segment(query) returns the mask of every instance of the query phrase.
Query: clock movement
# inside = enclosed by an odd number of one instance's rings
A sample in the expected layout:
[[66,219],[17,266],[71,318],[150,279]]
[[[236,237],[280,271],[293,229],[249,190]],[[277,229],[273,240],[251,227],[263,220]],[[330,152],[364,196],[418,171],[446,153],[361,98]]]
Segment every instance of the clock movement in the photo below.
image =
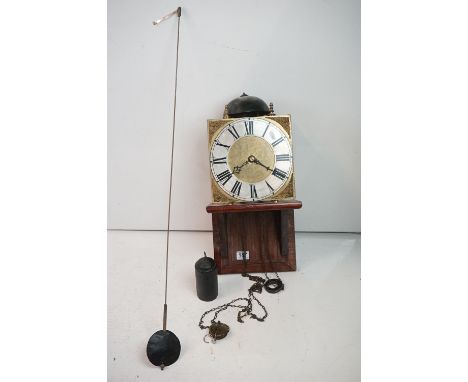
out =
[[294,199],[295,193],[291,119],[289,115],[275,115],[272,102],[269,106],[258,97],[249,96],[244,93],[226,105],[223,118],[208,120],[209,155],[211,173],[212,203],[207,206],[207,211],[212,214],[214,253],[214,257],[220,274],[227,273],[278,271],[291,271],[296,270],[294,222],[294,209],[301,208],[302,203]]

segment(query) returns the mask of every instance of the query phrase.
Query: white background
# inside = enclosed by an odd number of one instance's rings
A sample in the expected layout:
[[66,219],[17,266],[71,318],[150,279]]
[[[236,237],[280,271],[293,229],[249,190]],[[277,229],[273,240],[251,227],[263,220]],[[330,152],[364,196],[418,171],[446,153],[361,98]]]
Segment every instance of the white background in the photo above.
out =
[[304,1],[194,1],[110,0],[108,8],[108,227],[130,229],[166,229],[168,197],[174,73],[177,18],[172,18],[155,28],[151,22],[182,5],[180,36],[179,80],[175,143],[171,229],[180,230],[211,230],[211,219],[204,209],[211,202],[206,123],[207,119],[222,117],[224,105],[244,92],[274,103],[276,114],[291,114],[293,126],[293,148],[295,156],[297,199],[303,201],[303,208],[296,213],[296,230],[360,232],[360,2],[356,0]]

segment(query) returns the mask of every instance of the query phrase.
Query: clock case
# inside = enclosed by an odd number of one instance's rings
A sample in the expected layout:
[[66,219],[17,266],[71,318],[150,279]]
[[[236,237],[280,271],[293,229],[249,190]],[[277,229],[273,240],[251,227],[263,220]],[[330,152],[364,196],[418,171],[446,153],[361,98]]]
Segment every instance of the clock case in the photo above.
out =
[[[205,208],[212,215],[214,258],[219,274],[225,274],[251,272],[273,272],[296,271],[295,237],[294,210],[302,207],[302,202],[295,200],[294,169],[294,163],[290,180],[279,192],[269,200],[265,199],[257,202],[241,202],[232,198],[219,188],[210,170],[213,202]],[[230,122],[240,118],[259,117],[270,119],[278,123],[284,130],[288,136],[292,148],[291,119],[289,115],[274,115],[273,104],[268,107],[264,101],[256,97],[248,96],[244,93],[226,105],[223,119],[216,119],[208,120],[209,152],[215,138],[220,130]]]

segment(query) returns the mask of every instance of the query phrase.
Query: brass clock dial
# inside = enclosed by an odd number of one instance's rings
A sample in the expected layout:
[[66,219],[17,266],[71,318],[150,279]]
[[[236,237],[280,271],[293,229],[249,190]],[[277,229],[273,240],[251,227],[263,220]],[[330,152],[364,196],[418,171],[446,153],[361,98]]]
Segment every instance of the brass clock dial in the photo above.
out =
[[213,178],[221,190],[231,198],[244,201],[255,201],[272,198],[286,186],[292,177],[293,171],[292,152],[290,138],[281,125],[274,121],[266,118],[254,117],[231,120],[213,137],[210,149],[210,161]]

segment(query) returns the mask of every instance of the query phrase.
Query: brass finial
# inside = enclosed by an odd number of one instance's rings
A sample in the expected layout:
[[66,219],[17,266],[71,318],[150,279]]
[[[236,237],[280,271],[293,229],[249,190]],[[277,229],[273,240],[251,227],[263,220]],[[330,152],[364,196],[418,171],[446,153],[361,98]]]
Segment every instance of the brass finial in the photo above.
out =
[[223,119],[227,119],[228,117],[228,105],[225,105],[223,116]]
[[275,115],[274,111],[273,104],[271,101],[269,104],[269,115]]

